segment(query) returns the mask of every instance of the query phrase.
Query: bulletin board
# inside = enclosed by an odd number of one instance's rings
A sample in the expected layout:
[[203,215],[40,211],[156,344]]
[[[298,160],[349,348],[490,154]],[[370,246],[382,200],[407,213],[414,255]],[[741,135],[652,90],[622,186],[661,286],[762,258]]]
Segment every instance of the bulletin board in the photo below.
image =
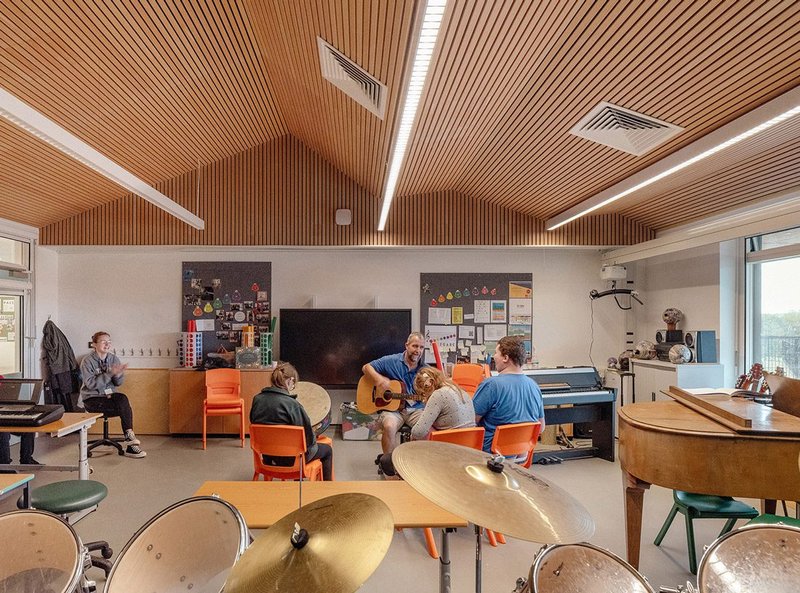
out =
[[186,331],[188,321],[194,319],[197,331],[202,331],[203,354],[218,351],[221,346],[230,351],[241,345],[241,330],[244,325],[255,325],[256,347],[261,333],[271,331],[271,262],[182,262],[182,331]]
[[420,329],[426,337],[426,362],[433,363],[434,358],[430,344],[431,340],[436,340],[443,358],[448,353],[447,359],[464,358],[474,362],[482,362],[493,353],[497,341],[508,334],[522,336],[529,356],[532,351],[533,303],[533,283],[532,274],[488,273],[421,273],[420,278]]

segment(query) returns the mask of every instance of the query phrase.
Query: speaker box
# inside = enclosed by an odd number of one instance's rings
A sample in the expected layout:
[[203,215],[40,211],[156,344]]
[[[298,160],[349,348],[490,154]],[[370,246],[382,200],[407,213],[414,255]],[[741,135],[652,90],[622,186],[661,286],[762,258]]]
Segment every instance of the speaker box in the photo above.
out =
[[683,330],[673,330],[663,329],[656,332],[655,339],[657,343],[667,342],[674,343],[683,343],[684,339]]
[[696,331],[686,331],[684,337],[684,342],[694,352],[693,361],[700,363],[717,363],[716,334],[715,330],[698,330]]

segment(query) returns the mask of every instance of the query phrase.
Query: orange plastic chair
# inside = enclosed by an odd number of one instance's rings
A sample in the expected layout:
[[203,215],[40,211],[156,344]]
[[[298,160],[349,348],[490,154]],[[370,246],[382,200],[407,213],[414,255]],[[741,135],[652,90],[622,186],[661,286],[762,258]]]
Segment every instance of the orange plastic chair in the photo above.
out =
[[[272,425],[250,424],[250,443],[253,454],[254,470],[253,481],[257,481],[260,475],[267,479],[289,480],[306,479],[313,481],[323,481],[322,465],[320,459],[305,463],[305,455],[307,448],[304,428],[299,426],[285,425]],[[291,466],[276,466],[264,464],[262,455],[289,457],[295,457],[295,463]]]
[[526,459],[521,465],[526,468],[530,468],[534,451],[541,429],[541,422],[530,422],[497,426],[491,445],[491,452],[506,457],[526,455]]
[[485,364],[461,363],[453,365],[452,377],[452,381],[458,385],[471,396],[473,396],[479,384],[486,378],[490,376],[489,366]]
[[207,416],[240,415],[240,433],[241,447],[244,448],[245,420],[245,408],[244,401],[240,396],[240,388],[241,378],[239,369],[214,369],[205,372],[206,396],[203,407],[203,449],[206,450],[207,434]]

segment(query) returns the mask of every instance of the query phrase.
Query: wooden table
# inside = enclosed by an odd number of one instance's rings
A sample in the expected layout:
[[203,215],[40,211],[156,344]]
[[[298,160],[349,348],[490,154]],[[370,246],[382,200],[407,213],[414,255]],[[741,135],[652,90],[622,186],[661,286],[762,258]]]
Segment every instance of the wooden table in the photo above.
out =
[[[777,411],[774,415],[775,433],[742,434],[680,403],[671,401],[629,404],[619,409],[619,457],[623,475],[626,527],[627,560],[633,566],[638,569],[644,491],[650,484],[697,493],[764,499],[793,500],[800,498],[800,472],[797,467],[800,454],[800,419]],[[753,408],[753,417],[762,417],[763,408]],[[753,407],[762,405],[749,402]]]
[[29,482],[34,478],[34,474],[0,474],[0,498],[4,497],[18,488],[23,488],[23,504],[24,508],[28,508],[30,505]]
[[56,438],[77,432],[79,432],[78,466],[12,464],[0,465],[0,468],[29,470],[33,468],[41,470],[73,471],[77,469],[79,473],[79,479],[86,480],[89,476],[89,467],[87,451],[87,436],[89,427],[95,423],[103,414],[89,413],[66,413],[57,421],[37,427],[4,426],[0,428],[0,432],[27,433],[44,433]]

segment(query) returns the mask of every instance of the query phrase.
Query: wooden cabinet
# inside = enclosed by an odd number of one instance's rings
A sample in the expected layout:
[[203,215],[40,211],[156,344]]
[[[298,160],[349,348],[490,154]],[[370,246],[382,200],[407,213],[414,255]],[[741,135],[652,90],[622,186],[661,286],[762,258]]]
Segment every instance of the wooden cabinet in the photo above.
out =
[[[169,434],[169,369],[139,369],[126,369],[123,383],[118,390],[127,395],[133,411],[135,433],[143,435],[158,434],[162,435]],[[115,435],[123,434],[119,418],[111,418],[109,422],[110,434]],[[88,429],[90,434],[103,434],[103,422],[98,422]]]
[[660,401],[673,401],[670,397],[663,394],[661,390],[667,390],[671,385],[683,388],[710,388],[723,387],[723,365],[714,363],[691,363],[678,365],[668,362],[657,360],[639,360],[631,359],[632,370],[634,374],[635,396],[637,402]]
[[[169,434],[202,434],[203,404],[205,397],[205,371],[179,368],[169,370]],[[241,369],[241,395],[245,402],[245,432],[249,431],[249,415],[253,397],[265,387],[271,385],[272,369]],[[239,436],[239,417],[231,416],[208,417],[207,434],[229,434]]]

